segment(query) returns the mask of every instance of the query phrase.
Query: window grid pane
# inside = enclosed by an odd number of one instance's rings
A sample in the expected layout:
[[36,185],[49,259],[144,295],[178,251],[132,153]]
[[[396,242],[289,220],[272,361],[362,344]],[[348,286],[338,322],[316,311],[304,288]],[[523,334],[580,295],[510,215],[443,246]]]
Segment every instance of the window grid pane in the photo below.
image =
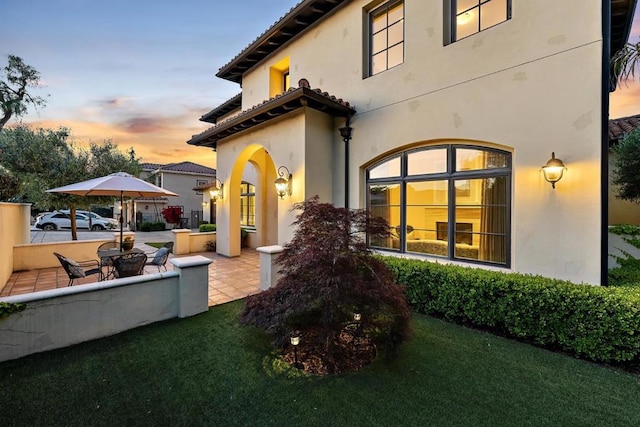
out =
[[[369,184],[368,208],[373,213],[384,218],[392,229],[392,239],[370,244],[383,249],[389,249],[453,259],[460,259],[493,265],[508,266],[510,262],[510,185],[511,177],[509,153],[478,147],[447,145],[429,149],[408,151],[368,171],[370,180],[372,171],[400,160],[401,183],[393,185],[393,191],[389,184]],[[425,173],[437,159],[446,166],[443,172],[442,165],[432,173]],[[465,166],[447,172],[446,163],[455,166],[454,156]],[[421,171],[419,181],[416,175],[410,175],[415,170]],[[434,179],[428,179],[428,175],[433,175]]]
[[455,4],[455,8],[452,12],[455,19],[453,23],[455,27],[455,33],[452,37],[452,42],[454,42],[472,35],[506,21],[510,18],[509,14],[510,0],[459,0],[451,2],[451,6]]
[[371,76],[403,63],[404,61],[404,1],[398,2],[389,2],[370,14],[369,64],[369,75]]

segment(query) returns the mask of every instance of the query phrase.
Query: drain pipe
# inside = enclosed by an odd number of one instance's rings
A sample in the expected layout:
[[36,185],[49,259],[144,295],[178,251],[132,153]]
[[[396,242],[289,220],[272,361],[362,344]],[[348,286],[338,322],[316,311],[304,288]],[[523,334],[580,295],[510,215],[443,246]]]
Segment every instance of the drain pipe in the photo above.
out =
[[344,206],[347,210],[349,207],[349,142],[352,138],[352,128],[350,127],[350,123],[351,115],[346,117],[346,122],[344,127],[339,128],[340,134],[342,136],[345,146],[345,155],[344,159],[345,163],[344,175],[345,183],[345,197]]

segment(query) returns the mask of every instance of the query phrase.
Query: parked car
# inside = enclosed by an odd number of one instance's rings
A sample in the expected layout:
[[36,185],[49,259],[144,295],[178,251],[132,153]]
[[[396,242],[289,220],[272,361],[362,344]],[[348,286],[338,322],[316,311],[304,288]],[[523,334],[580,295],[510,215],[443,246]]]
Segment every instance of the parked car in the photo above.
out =
[[[60,211],[54,212],[38,216],[36,220],[35,227],[46,231],[51,231],[66,228],[71,228],[71,218],[68,213]],[[76,227],[79,229],[89,229],[91,224],[91,230],[95,231],[111,229],[115,228],[118,224],[114,225],[114,220],[100,217],[95,219],[92,218],[90,223],[88,216],[82,213],[76,212]]]
[[[83,210],[76,210],[76,212],[91,218],[92,224],[97,223],[108,223],[112,225],[106,228],[118,228],[119,224],[118,220],[111,218],[104,217],[94,212]],[[71,212],[67,209],[62,209],[58,211],[68,214]]]

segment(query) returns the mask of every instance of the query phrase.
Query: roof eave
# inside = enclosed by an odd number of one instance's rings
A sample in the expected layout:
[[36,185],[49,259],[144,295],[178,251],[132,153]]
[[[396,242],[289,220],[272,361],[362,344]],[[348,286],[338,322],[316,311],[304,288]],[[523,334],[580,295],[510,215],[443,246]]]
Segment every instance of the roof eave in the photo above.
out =
[[339,7],[349,2],[351,0],[303,0],[255,40],[228,63],[220,68],[216,76],[233,82],[241,84],[243,74],[251,69],[267,57],[284,45],[300,35],[312,26],[326,18]]
[[338,117],[345,117],[352,116],[356,111],[349,104],[321,92],[304,87],[289,91],[275,98],[244,112],[237,116],[232,118],[227,121],[209,129],[198,135],[193,136],[187,143],[191,145],[209,147],[216,149],[218,141],[276,118],[306,106]]

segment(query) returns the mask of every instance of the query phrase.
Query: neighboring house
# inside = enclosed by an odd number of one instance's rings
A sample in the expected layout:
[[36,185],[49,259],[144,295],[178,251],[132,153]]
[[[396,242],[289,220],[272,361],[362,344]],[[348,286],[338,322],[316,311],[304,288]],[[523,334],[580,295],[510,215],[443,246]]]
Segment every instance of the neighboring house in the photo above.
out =
[[194,191],[194,187],[210,184],[216,176],[216,170],[211,168],[187,161],[177,163],[167,164],[145,163],[141,164],[142,170],[140,178],[151,182],[158,186],[176,193],[180,196],[160,199],[137,199],[135,209],[142,221],[162,221],[161,210],[168,206],[181,206],[183,209],[184,227],[197,228],[203,219],[203,206],[202,191]]
[[[617,198],[617,189],[612,185],[610,179],[609,192],[609,224],[613,225],[618,224],[631,224],[640,225],[640,205]],[[628,133],[640,127],[640,114],[632,116],[619,118],[610,120],[608,128],[609,135],[610,161],[610,176],[613,172],[613,162],[615,158],[615,154],[612,150],[624,137]]]
[[[364,208],[387,219],[396,232],[390,239],[370,242],[371,246],[387,253],[560,278],[595,284],[606,282],[607,256],[607,132],[610,56],[627,41],[636,0],[481,0],[391,0],[387,1],[303,0],[218,71],[217,76],[239,84],[243,92],[201,117],[215,126],[189,139],[188,144],[217,150],[217,178],[229,189],[217,207],[217,252],[227,256],[240,255],[240,184],[246,163],[256,167],[256,239],[260,245],[286,244],[293,236],[291,205],[318,194],[321,200],[352,208]],[[540,169],[555,154],[567,167],[563,178],[552,189]],[[291,175],[291,194],[277,197],[274,180]]]

